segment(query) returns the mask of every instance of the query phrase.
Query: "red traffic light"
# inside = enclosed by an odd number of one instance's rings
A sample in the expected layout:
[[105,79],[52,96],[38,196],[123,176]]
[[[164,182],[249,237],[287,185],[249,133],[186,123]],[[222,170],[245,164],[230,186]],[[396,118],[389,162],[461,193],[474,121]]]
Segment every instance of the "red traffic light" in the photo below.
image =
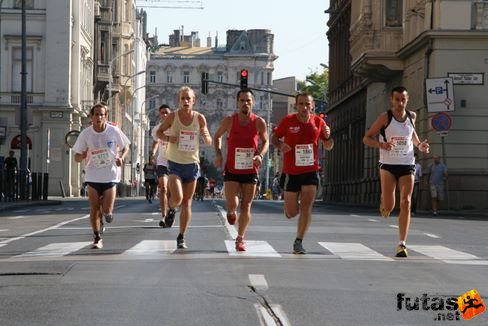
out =
[[240,76],[243,77],[248,77],[248,70],[244,69],[242,69],[240,73]]

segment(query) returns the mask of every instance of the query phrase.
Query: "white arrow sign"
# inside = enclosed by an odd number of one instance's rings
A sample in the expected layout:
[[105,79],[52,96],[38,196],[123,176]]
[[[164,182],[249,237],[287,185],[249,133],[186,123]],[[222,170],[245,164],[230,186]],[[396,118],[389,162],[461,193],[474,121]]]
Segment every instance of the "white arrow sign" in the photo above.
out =
[[427,106],[428,112],[451,112],[455,110],[452,77],[445,77],[447,78],[442,78],[426,79],[426,86]]

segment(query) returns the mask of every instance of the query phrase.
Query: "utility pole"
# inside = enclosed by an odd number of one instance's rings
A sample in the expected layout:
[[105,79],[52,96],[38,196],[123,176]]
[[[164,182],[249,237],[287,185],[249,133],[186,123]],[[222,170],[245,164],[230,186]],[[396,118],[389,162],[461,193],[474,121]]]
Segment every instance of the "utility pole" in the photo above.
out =
[[25,0],[22,0],[21,11],[21,53],[21,98],[20,119],[21,141],[20,168],[20,199],[23,200],[28,199],[26,198],[27,164],[27,99],[26,88],[27,82],[26,59],[26,7]]

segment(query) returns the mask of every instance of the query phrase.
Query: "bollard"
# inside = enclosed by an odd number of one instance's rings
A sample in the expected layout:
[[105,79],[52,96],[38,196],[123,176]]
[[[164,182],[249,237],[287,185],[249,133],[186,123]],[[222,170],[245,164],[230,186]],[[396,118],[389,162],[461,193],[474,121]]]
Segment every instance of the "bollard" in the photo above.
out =
[[42,190],[43,196],[43,200],[47,200],[48,198],[48,191],[49,177],[48,173],[44,173],[43,182],[43,192]]
[[38,173],[37,172],[33,172],[31,175],[32,179],[32,200],[38,200],[38,191],[37,184],[38,182],[37,177]]

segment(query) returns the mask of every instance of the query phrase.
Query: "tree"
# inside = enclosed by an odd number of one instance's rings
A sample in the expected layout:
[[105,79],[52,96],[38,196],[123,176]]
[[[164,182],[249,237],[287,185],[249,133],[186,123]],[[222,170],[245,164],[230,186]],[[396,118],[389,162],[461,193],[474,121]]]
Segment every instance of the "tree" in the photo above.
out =
[[317,71],[313,72],[306,76],[306,81],[299,83],[299,87],[300,91],[305,92],[311,93],[314,99],[318,107],[321,101],[323,103],[328,103],[327,93],[328,95],[329,77],[329,72],[327,68],[325,68],[321,73]]

